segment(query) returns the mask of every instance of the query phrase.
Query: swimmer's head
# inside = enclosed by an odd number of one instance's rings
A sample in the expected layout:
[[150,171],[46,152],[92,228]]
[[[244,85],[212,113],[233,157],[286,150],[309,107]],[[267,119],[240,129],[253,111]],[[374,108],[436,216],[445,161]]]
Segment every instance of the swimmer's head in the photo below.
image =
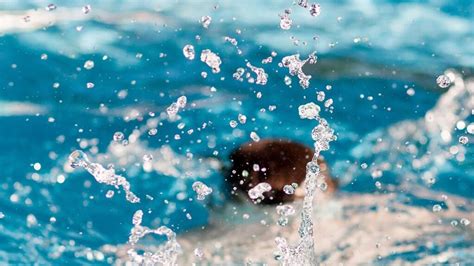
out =
[[[264,182],[269,183],[273,189],[269,192],[264,194],[265,198],[261,202],[268,204],[276,204],[291,201],[295,199],[295,194],[286,194],[282,188],[286,185],[297,184],[299,187],[305,179],[306,169],[306,164],[312,159],[313,155],[312,149],[304,145],[287,140],[275,139],[270,139],[257,142],[250,142],[242,145],[231,153],[230,158],[232,165],[228,175],[227,180],[234,194],[236,190],[243,192],[247,196],[249,190],[258,184]],[[325,177],[325,181],[328,186],[327,191],[331,192],[336,189],[337,183],[330,177],[326,163],[321,159],[318,160],[321,171]]]

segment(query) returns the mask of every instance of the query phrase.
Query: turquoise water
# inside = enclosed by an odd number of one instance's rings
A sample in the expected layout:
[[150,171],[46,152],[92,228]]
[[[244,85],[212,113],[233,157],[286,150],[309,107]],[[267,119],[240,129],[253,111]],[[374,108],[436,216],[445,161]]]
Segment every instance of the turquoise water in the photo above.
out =
[[[43,9],[50,2],[36,1],[7,1],[0,3],[0,146],[1,187],[0,202],[0,261],[8,263],[91,263],[86,254],[106,244],[121,244],[127,241],[133,213],[139,208],[145,211],[144,224],[166,225],[180,234],[208,224],[210,206],[222,206],[226,201],[223,177],[216,164],[228,164],[227,155],[242,143],[250,140],[249,135],[253,130],[262,138],[287,138],[311,145],[310,131],[314,125],[298,118],[297,106],[316,100],[316,91],[322,91],[335,102],[323,114],[339,137],[324,155],[334,176],[340,179],[343,191],[353,193],[396,193],[411,199],[410,184],[427,186],[435,195],[449,193],[465,199],[464,209],[471,210],[474,191],[473,135],[459,121],[467,125],[474,123],[472,112],[472,90],[465,89],[447,102],[456,102],[456,107],[439,101],[447,92],[436,85],[436,78],[449,68],[455,68],[466,82],[474,67],[473,29],[474,7],[471,1],[380,1],[351,1],[321,2],[322,14],[314,19],[287,0],[266,4],[255,1],[230,1],[202,3],[159,1],[142,5],[133,1],[103,1],[91,4],[92,11],[85,16],[80,9],[87,3],[69,1],[59,4],[56,10],[48,12]],[[71,171],[67,167],[67,155],[80,148],[101,164],[113,163],[117,172],[128,178],[134,192],[143,199],[138,205],[128,204],[119,189],[111,199],[104,196],[111,187],[99,184],[85,171]],[[284,78],[288,70],[277,65],[284,56],[299,53],[303,59],[316,49],[319,63],[304,68],[312,77],[309,88],[303,91],[295,76],[290,86],[285,85]],[[191,62],[183,56],[182,50],[185,44],[193,44],[196,50],[210,49],[222,58],[221,72],[215,75],[198,57]],[[266,86],[236,81],[231,77],[238,67],[244,67],[247,62],[265,69],[269,76]],[[181,120],[176,122],[165,119],[166,108],[182,94],[188,98],[188,106],[179,113]],[[192,182],[200,179],[215,190],[205,203],[193,200]],[[289,31],[279,29],[279,14],[292,7],[293,28]],[[112,143],[112,135],[118,131],[133,137],[127,147],[118,147]],[[429,209],[440,203],[438,198],[413,199],[415,203]],[[152,169],[143,167],[142,155],[154,154],[154,162],[163,162]],[[240,114],[248,116],[247,123],[234,129],[228,123]],[[198,21],[204,14],[213,17],[209,29],[204,29]],[[429,112],[437,114],[433,119],[446,127],[433,127],[425,120]],[[271,64],[261,64],[273,51],[277,53]],[[462,247],[473,248],[472,239],[460,240]],[[223,40],[225,35],[237,39],[237,47]],[[458,143],[459,136],[468,136],[470,140],[465,146]],[[94,68],[88,70],[83,67],[86,60],[94,60]],[[157,135],[149,136],[148,129],[157,127]],[[413,165],[413,161],[423,157],[420,168]],[[442,130],[449,132],[450,139],[442,138]],[[395,255],[382,260],[388,262],[399,258]],[[94,262],[113,262],[114,257]],[[87,82],[94,82],[94,87],[87,90]],[[376,180],[382,184],[381,189],[373,184]],[[416,92],[411,96],[406,91],[411,88]],[[379,178],[376,172],[381,168],[384,172]],[[413,257],[400,255],[408,261]]]

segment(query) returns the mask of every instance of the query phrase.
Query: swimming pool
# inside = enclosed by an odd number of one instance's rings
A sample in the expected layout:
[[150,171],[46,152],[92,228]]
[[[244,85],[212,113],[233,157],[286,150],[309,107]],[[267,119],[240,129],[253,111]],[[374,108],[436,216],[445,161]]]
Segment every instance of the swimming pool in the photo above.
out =
[[[474,66],[473,29],[473,4],[469,1],[380,1],[353,1],[321,2],[321,15],[314,17],[290,1],[275,1],[271,4],[254,1],[227,1],[206,3],[158,1],[146,4],[133,1],[111,1],[92,2],[90,12],[83,12],[84,3],[67,1],[48,11],[46,1],[0,2],[0,140],[1,191],[0,204],[0,261],[12,264],[114,263],[120,255],[104,252],[104,245],[126,244],[132,226],[131,218],[137,209],[144,210],[143,223],[152,226],[166,225],[183,237],[193,229],[205,227],[214,216],[214,210],[228,205],[220,166],[228,164],[228,154],[255,132],[262,138],[286,138],[312,145],[311,130],[315,125],[298,117],[298,106],[317,101],[317,92],[324,92],[322,114],[339,137],[323,155],[342,185],[339,206],[361,205],[358,215],[371,206],[364,199],[379,195],[384,202],[394,201],[412,210],[431,210],[437,203],[447,212],[446,195],[456,199],[457,212],[450,213],[440,224],[452,229],[451,220],[459,221],[453,256],[447,256],[443,245],[416,242],[412,253],[396,250],[377,259],[381,264],[409,262],[434,263],[423,258],[442,254],[450,262],[472,262],[472,225],[460,224],[462,218],[472,221],[474,189],[473,132],[474,85],[471,78]],[[85,171],[73,171],[68,165],[67,156],[76,149],[83,150],[92,160],[105,166],[112,163],[116,172],[126,177],[132,189],[141,199],[140,204],[128,204],[121,190],[98,183]],[[309,87],[302,90],[297,77],[290,76],[288,69],[277,66],[283,57],[299,53],[303,60],[315,50],[319,63],[304,66],[305,73],[312,76]],[[198,56],[205,48],[217,53],[222,61],[219,73],[214,73]],[[214,189],[205,203],[195,200],[192,185],[197,179]],[[166,109],[182,95],[187,97],[186,107],[177,113],[177,121],[169,120]],[[454,85],[448,90],[437,87],[436,78],[449,68]],[[281,30],[279,15],[290,7],[292,23],[291,30]],[[264,69],[268,76],[266,85],[257,84],[255,74],[247,63]],[[188,44],[195,46],[197,59],[187,60],[183,54],[183,47]],[[234,79],[238,68],[245,68],[252,78]],[[113,141],[114,132],[122,132],[129,145]],[[239,113],[247,117],[246,123],[231,127],[231,120],[238,121]],[[199,21],[205,15],[213,18],[206,29]],[[428,230],[430,222],[416,224],[421,231]],[[343,251],[328,249],[327,258]],[[461,136],[469,137],[466,145],[459,142]],[[143,155],[151,155],[153,160],[144,162]],[[368,256],[366,262],[375,262]]]

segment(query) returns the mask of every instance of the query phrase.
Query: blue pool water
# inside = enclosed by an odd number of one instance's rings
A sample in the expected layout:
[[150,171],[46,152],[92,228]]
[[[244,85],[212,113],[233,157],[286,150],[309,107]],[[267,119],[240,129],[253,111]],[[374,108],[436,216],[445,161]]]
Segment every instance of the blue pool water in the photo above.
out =
[[[335,103],[323,113],[339,137],[324,155],[334,176],[341,180],[342,190],[347,192],[411,194],[400,187],[411,184],[424,185],[436,194],[450,193],[466,199],[466,208],[471,208],[474,195],[473,135],[455,123],[449,127],[450,140],[438,141],[440,133],[423,122],[430,111],[448,114],[467,125],[474,122],[472,111],[472,91],[454,99],[460,106],[436,105],[446,91],[436,86],[436,77],[449,68],[455,68],[465,80],[473,73],[474,63],[473,29],[474,5],[469,1],[321,1],[322,14],[314,19],[289,1],[276,1],[266,4],[256,1],[195,2],[191,1],[154,1],[148,4],[111,0],[87,3],[66,1],[50,12],[43,11],[48,1],[2,1],[0,5],[0,202],[0,261],[11,263],[86,263],[86,250],[95,250],[104,245],[126,243],[130,231],[132,214],[139,208],[152,214],[143,217],[147,224],[165,224],[179,233],[207,225],[210,206],[224,205],[226,200],[223,177],[215,162],[228,163],[227,155],[239,145],[250,140],[249,135],[253,130],[262,138],[289,138],[312,146],[310,132],[315,125],[298,117],[297,106],[316,100],[316,91],[324,91]],[[105,195],[111,187],[99,184],[87,172],[67,169],[67,155],[80,148],[101,164],[114,163],[116,170],[130,181],[133,191],[143,199],[138,205],[128,204],[118,189],[110,200]],[[283,56],[298,53],[304,58],[315,49],[318,56],[318,64],[305,67],[306,73],[312,75],[310,87],[303,91],[295,76],[290,87],[283,82],[288,70],[277,66]],[[196,50],[211,49],[222,58],[221,72],[215,75],[198,57],[191,62],[183,56],[182,50],[185,44],[193,44]],[[266,70],[270,78],[266,86],[236,81],[231,77],[237,68],[244,67],[247,61]],[[187,96],[188,106],[179,113],[181,120],[176,122],[161,118],[167,107],[181,95]],[[195,196],[190,184],[200,179],[215,190],[206,204],[189,199]],[[293,28],[289,31],[280,30],[278,14],[292,7]],[[115,131],[138,137],[126,147],[118,147],[111,142]],[[143,169],[142,155],[151,153],[164,162],[152,170]],[[248,117],[247,123],[234,129],[228,125],[240,112]],[[411,126],[429,142],[409,134],[396,139],[394,131],[407,132]],[[382,189],[374,185],[373,171],[383,168]],[[204,29],[198,21],[204,14],[213,17],[209,29]],[[242,53],[238,55],[237,48],[224,40],[224,35],[236,38]],[[428,160],[422,167],[414,167],[412,161],[425,155]],[[278,53],[271,64],[260,64],[273,50]],[[95,66],[90,71],[83,68],[85,60],[94,60]],[[429,199],[418,203],[430,209],[437,201]],[[92,12],[84,16],[80,7],[91,3]],[[468,144],[460,145],[457,140],[462,135],[471,138]],[[154,123],[158,123],[155,137],[146,133]],[[454,145],[462,151],[444,156]],[[86,89],[87,82],[94,82],[94,88]],[[408,88],[414,89],[415,95],[407,95]],[[466,240],[464,244],[471,248],[474,244]],[[186,123],[183,129],[177,128],[180,122]],[[378,142],[386,143],[386,147],[377,147]],[[362,170],[363,162],[372,167]]]

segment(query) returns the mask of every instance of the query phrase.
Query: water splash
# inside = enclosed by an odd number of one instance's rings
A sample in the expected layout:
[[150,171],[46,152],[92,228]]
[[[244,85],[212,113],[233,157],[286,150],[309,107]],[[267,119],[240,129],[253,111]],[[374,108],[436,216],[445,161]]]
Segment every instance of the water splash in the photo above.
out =
[[300,56],[301,55],[297,54],[286,56],[282,59],[281,64],[280,62],[278,66],[288,68],[290,76],[296,76],[298,77],[300,86],[304,89],[308,88],[309,86],[309,80],[311,79],[311,75],[306,75],[303,71],[303,66],[307,63],[312,64],[316,64],[317,60],[316,52],[314,52],[309,55],[307,59],[303,60],[300,59]]
[[305,104],[298,107],[298,110],[300,118],[305,119],[316,119],[319,115],[321,108],[313,102],[312,102]]
[[95,178],[97,182],[122,188],[126,194],[126,198],[128,202],[135,203],[139,203],[140,199],[130,190],[130,183],[122,176],[115,174],[115,170],[112,168],[105,169],[101,164],[95,163],[91,163],[86,154],[79,150],[74,150],[69,156],[69,163],[72,168],[83,168],[86,170]]
[[265,193],[271,191],[271,185],[265,182],[264,182],[257,184],[257,185],[248,191],[248,195],[251,199],[256,200],[260,198],[260,199],[264,199],[264,197],[263,193]]
[[255,73],[257,75],[255,83],[259,85],[266,85],[266,84],[268,80],[268,75],[263,68],[259,68],[252,65],[248,62],[246,65],[247,67],[251,69],[251,71]]
[[213,73],[219,73],[220,71],[220,66],[222,62],[219,56],[208,49],[206,49],[202,51],[200,56],[200,60],[205,63],[210,67],[211,67]]
[[[144,226],[141,225],[143,216],[143,211],[138,209],[133,216],[132,221],[133,227],[131,230],[128,242],[131,246],[128,250],[127,253],[132,263],[136,263],[140,265],[176,265],[176,261],[179,254],[182,252],[179,244],[176,240],[176,234],[169,228],[165,226],[161,226],[155,229]],[[139,240],[150,234],[154,234],[162,236],[166,236],[167,239],[165,243],[156,248],[155,252],[144,251],[143,254],[139,254],[136,249]]]
[[285,10],[285,13],[281,15],[280,16],[280,28],[284,30],[289,30],[291,28],[292,24],[292,20],[289,15],[290,14],[289,10]]
[[306,165],[305,188],[305,194],[303,202],[303,207],[301,213],[301,223],[298,231],[300,239],[296,245],[292,245],[288,244],[287,240],[281,237],[275,238],[279,254],[278,259],[284,265],[316,265],[316,256],[314,248],[313,227],[312,215],[313,211],[313,201],[317,186],[317,180],[325,176],[320,174],[320,169],[318,163],[318,159],[321,151],[329,150],[329,143],[337,139],[334,134],[334,130],[330,128],[326,120],[319,116],[319,106],[313,103],[310,103],[299,107],[299,114],[302,119],[314,119],[320,123],[312,130],[312,137],[315,141],[314,146],[315,151],[312,160]]
[[293,206],[291,205],[282,205],[276,207],[276,211],[279,216],[278,220],[277,221],[278,225],[282,226],[286,226],[288,224],[289,220],[288,216],[293,216],[295,213],[296,212]]
[[179,109],[185,108],[185,107],[187,103],[187,97],[185,96],[180,96],[177,100],[177,101],[172,103],[166,110],[167,113],[170,119],[171,120],[175,120]]
[[196,193],[197,195],[197,199],[200,200],[204,200],[206,196],[211,194],[213,192],[212,188],[209,187],[205,184],[199,181],[197,181],[193,183],[192,188]]
[[[406,120],[395,124],[386,131],[378,131],[368,135],[361,145],[355,148],[352,152],[354,156],[364,160],[374,160],[369,168],[370,172],[382,172],[375,177],[383,176],[383,172],[394,172],[408,180],[421,180],[426,184],[431,185],[437,182],[436,177],[443,170],[443,166],[451,160],[459,162],[470,161],[467,155],[470,150],[468,146],[459,142],[459,137],[464,135],[463,131],[468,129],[466,125],[471,125],[472,113],[474,106],[474,82],[468,79],[464,80],[461,75],[453,71],[449,70],[444,73],[452,83],[448,91],[443,94],[433,108],[426,112],[425,116],[418,120]],[[410,165],[412,167],[396,167],[404,164]],[[402,158],[409,158],[405,162]],[[352,171],[349,175],[355,175]]]

